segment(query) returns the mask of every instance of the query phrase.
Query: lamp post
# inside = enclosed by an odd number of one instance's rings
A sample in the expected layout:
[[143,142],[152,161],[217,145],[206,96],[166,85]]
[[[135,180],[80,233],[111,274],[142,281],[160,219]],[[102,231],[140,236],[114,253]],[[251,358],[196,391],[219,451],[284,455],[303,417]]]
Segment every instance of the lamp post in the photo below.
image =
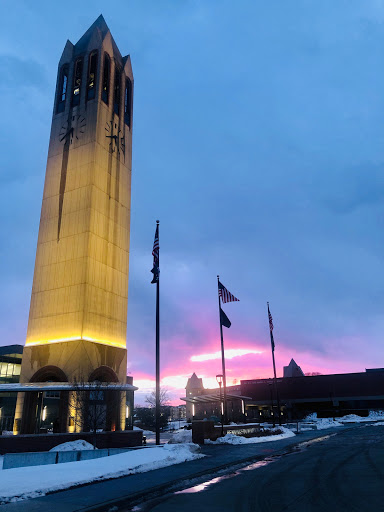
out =
[[220,403],[221,421],[221,435],[223,438],[224,434],[224,420],[223,411],[222,394],[223,374],[218,374],[217,376],[216,374],[216,379],[219,385],[220,391]]

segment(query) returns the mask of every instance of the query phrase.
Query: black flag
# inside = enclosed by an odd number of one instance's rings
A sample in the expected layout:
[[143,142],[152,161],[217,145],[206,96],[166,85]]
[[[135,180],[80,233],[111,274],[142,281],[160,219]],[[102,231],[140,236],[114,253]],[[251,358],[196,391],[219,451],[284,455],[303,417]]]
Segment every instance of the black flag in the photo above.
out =
[[221,325],[227,328],[229,328],[231,327],[231,323],[229,319],[223,310],[220,307],[220,317]]

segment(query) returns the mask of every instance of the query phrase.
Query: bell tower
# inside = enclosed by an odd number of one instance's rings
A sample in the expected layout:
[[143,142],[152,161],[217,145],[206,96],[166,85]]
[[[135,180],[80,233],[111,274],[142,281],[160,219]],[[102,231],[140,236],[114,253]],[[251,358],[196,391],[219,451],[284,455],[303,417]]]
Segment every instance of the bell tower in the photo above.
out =
[[[127,366],[126,343],[130,227],[132,134],[133,80],[130,56],[122,57],[104,19],[101,15],[75,45],[67,41],[59,63],[36,256],[27,335],[23,358],[20,382],[99,380],[125,383]],[[20,392],[16,409],[15,432],[27,433],[34,429],[26,410],[33,410],[32,398]],[[68,422],[63,412],[61,419],[61,431],[67,430]]]

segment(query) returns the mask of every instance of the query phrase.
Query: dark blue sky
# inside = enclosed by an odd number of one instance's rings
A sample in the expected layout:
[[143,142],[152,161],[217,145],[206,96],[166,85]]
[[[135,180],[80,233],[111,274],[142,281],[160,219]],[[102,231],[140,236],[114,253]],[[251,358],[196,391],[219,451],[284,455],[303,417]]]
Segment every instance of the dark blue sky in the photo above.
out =
[[195,370],[207,383],[221,370],[218,358],[206,363],[192,362],[190,357],[219,351],[216,273],[241,302],[225,307],[233,326],[225,333],[228,349],[262,350],[228,360],[231,379],[271,375],[266,300],[270,300],[275,329],[278,372],[293,356],[305,371],[325,372],[362,371],[367,367],[384,366],[383,315],[384,93],[384,2],[380,0],[213,1],[151,0],[74,2],[2,0],[0,7],[0,124],[1,242],[0,345],[25,342],[57,65],[67,38],[75,43],[102,12],[123,55],[130,52],[135,78],[131,245],[128,333],[129,371],[148,388],[154,374],[154,287],[150,285],[151,252],[156,218],[161,220],[162,364],[165,382],[177,395],[186,377]]

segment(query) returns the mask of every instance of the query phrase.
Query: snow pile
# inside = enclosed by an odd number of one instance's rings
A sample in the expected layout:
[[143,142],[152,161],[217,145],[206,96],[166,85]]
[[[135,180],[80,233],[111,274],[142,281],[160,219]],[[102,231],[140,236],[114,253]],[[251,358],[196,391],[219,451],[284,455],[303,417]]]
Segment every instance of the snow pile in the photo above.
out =
[[338,419],[344,423],[348,423],[349,422],[353,423],[364,422],[370,422],[375,421],[384,420],[384,412],[382,411],[370,411],[368,416],[367,417],[363,417],[353,414],[347,415],[341,418]]
[[344,425],[338,421],[334,420],[331,418],[318,418],[315,423],[317,430],[321,430],[336,427],[341,427]]
[[84,440],[75,440],[77,441],[72,441],[63,443],[56,446],[50,450],[48,450],[52,452],[65,451],[76,451],[87,450],[91,450],[95,449],[93,445]]
[[192,441],[192,430],[182,430],[173,434],[168,442],[170,444],[187,443],[191,443]]
[[247,438],[239,436],[232,434],[227,434],[223,437],[219,438],[215,441],[206,440],[205,443],[210,444],[230,444],[234,445],[247,444],[260,443],[279,440],[296,436],[293,432],[287,428],[283,427],[278,428],[283,432],[280,434],[274,434],[272,430],[269,436]]
[[1,472],[0,487],[0,504],[41,496],[49,492],[56,491],[83,484],[137,473],[141,473],[204,457],[200,454],[198,445],[189,444],[179,445],[166,445],[162,447],[144,448],[123,453],[99,459],[87,460],[54,465],[48,465],[7,469]]
[[[325,428],[329,428],[333,426],[339,426],[343,423],[351,423],[368,422],[366,421],[372,422],[377,421],[384,420],[384,411],[370,411],[368,416],[364,417],[352,414],[337,418],[334,422],[332,418],[318,418],[316,413],[309,414],[304,420],[306,422],[314,422],[318,427],[318,429]],[[320,425],[327,425],[325,424],[329,423],[329,427]]]
[[155,435],[155,432],[147,430],[144,430],[136,426],[133,426],[133,430],[140,431],[142,431],[145,436],[151,435]]

